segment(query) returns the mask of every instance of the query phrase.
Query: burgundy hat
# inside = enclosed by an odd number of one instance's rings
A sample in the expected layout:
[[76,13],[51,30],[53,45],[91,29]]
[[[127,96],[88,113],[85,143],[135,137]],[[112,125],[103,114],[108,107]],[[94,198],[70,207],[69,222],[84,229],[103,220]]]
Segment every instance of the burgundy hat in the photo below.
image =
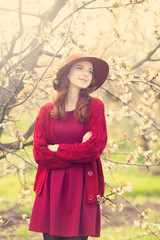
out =
[[[84,53],[76,53],[78,54],[73,54],[68,57],[67,58],[64,66],[60,68],[56,75],[57,77],[58,82],[60,83],[61,81],[62,75],[63,77],[66,71],[66,70],[74,64],[81,61],[88,61],[92,63],[93,64],[94,72],[95,73],[94,76],[96,84],[96,89],[97,89],[104,83],[107,78],[109,71],[109,67],[107,63],[103,60],[99,58],[94,57],[90,57],[88,56]],[[56,84],[56,91],[59,87],[57,86],[60,84]]]

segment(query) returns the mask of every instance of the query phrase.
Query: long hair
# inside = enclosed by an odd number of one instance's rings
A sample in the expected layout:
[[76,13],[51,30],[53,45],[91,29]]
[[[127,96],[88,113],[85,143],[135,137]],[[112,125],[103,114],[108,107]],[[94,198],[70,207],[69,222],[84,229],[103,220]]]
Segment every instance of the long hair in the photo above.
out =
[[[54,84],[54,86],[55,90],[57,85],[57,92],[55,96],[53,96],[53,106],[50,112],[51,116],[55,118],[56,119],[65,119],[66,115],[65,114],[65,103],[68,92],[70,81],[69,83],[68,74],[71,68],[69,68],[62,77],[60,83]],[[85,89],[81,89],[80,91],[78,100],[76,104],[76,108],[74,114],[75,114],[75,118],[81,122],[85,122],[87,120],[88,116],[88,108],[91,97],[88,95],[96,89],[94,74],[93,72],[93,75],[91,83],[89,87]]]

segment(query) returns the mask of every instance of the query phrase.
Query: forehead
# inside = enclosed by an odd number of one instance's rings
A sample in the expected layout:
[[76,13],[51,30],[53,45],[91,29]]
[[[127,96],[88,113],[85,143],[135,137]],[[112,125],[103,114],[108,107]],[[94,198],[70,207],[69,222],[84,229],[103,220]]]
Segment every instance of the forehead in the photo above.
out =
[[85,67],[93,69],[93,64],[91,62],[87,61],[80,61],[76,63],[72,66],[72,67],[80,65]]

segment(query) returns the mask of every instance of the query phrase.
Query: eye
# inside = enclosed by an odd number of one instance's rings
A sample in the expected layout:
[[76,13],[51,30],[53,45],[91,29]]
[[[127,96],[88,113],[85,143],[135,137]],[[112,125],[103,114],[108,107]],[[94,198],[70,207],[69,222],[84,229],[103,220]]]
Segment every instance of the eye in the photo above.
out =
[[77,66],[77,70],[78,69],[82,70],[83,68],[81,66]]
[[89,73],[93,75],[93,71],[91,70],[89,70]]

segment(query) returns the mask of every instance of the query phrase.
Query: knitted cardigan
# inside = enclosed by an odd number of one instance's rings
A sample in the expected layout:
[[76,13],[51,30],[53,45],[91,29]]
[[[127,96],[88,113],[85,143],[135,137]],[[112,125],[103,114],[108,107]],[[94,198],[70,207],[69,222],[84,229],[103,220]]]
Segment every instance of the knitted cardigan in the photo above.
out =
[[[79,163],[85,163],[85,167],[87,198],[87,203],[92,203],[97,201],[97,195],[104,196],[104,179],[102,167],[100,157],[106,145],[107,141],[107,132],[105,116],[104,111],[104,106],[103,102],[96,98],[91,98],[88,109],[88,118],[85,123],[85,132],[91,131],[92,133],[91,137],[86,142],[80,143],[70,144],[58,143],[58,139],[57,141],[54,130],[54,124],[55,120],[50,114],[50,110],[53,105],[52,103],[48,103],[41,107],[40,111],[38,115],[35,123],[33,145],[33,153],[35,160],[38,164],[34,187],[36,194],[40,195],[43,187],[47,171],[47,169],[53,169],[66,168],[70,167],[74,164]],[[57,152],[52,151],[46,146],[50,144],[59,144]]]

